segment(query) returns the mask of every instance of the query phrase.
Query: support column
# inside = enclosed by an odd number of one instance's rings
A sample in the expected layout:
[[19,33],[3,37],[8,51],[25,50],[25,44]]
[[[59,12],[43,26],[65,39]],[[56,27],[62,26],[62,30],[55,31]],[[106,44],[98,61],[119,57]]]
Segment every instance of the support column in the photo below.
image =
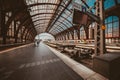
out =
[[64,40],[67,40],[66,35],[66,33],[64,33]]
[[76,30],[77,32],[78,40],[80,40],[80,29]]
[[104,7],[103,9],[104,5],[103,7],[104,1],[102,0],[96,0],[96,15],[99,16],[101,21],[99,22],[101,23],[96,24],[95,31],[96,31],[95,34],[96,35],[95,38],[95,52],[96,56],[101,55],[99,54],[104,54],[106,50],[105,49],[105,30],[102,30],[101,28],[104,24],[104,15],[103,11]]
[[17,42],[18,37],[16,33],[15,35],[15,43],[17,43]]
[[6,29],[7,31],[5,24],[5,12],[4,11],[0,11],[0,24],[1,30],[2,40],[2,44],[6,44],[7,33]]
[[67,32],[67,36],[68,40],[70,39],[69,34],[69,32]]
[[16,33],[16,21],[14,21],[14,37]]
[[120,15],[119,18],[119,34],[118,43],[120,43]]
[[87,25],[86,27],[84,27],[85,32],[86,36],[86,39],[89,39],[89,30]]
[[90,27],[89,35],[89,39],[94,39],[94,29],[91,29]]
[[74,40],[74,30],[70,32],[72,37],[72,40]]

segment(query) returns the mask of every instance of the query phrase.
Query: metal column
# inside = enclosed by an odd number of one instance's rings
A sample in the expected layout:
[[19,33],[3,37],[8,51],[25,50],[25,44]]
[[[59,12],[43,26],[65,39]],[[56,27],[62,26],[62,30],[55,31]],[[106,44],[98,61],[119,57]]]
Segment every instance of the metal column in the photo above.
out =
[[106,49],[105,48],[105,30],[104,30],[101,28],[104,24],[104,14],[103,10],[104,8],[103,3],[104,5],[104,0],[96,0],[96,15],[100,17],[100,22],[98,23],[96,23],[95,32],[95,52],[96,56],[100,55],[105,53]]
[[0,10],[0,25],[1,29],[2,41],[3,44],[6,44],[7,33],[6,29],[7,31],[5,24],[5,12],[2,10]]

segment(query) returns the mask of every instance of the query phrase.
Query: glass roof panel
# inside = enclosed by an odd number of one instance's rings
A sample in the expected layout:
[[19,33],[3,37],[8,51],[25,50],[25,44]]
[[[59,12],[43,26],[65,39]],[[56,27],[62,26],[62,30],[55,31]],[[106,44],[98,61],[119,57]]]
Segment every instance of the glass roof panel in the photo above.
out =
[[[30,7],[30,14],[32,18],[32,19],[34,22],[35,20],[34,25],[39,24],[41,23],[41,26],[43,26],[42,23],[46,23],[44,24],[47,25],[48,25],[50,21],[50,20],[55,12],[55,11],[57,7],[60,2],[60,0],[26,0],[27,5],[35,4],[39,3],[43,3],[45,4],[37,5]],[[45,19],[43,20],[35,21],[39,19]],[[47,28],[47,26],[44,26],[44,28]],[[46,4],[46,3],[50,3],[51,4]],[[52,4],[56,4],[57,5],[52,5]],[[36,16],[32,16],[34,15],[36,15]],[[40,14],[38,15],[35,14]]]
[[48,20],[42,20],[34,22],[34,25],[38,24],[42,24],[45,23],[46,24],[50,21]]
[[56,25],[55,27],[62,27],[63,29],[67,29],[67,25],[66,27],[65,25],[60,23],[60,25],[58,26]]
[[[65,30],[70,27],[72,27],[72,12],[67,10],[67,8],[62,14],[61,16],[51,29],[52,30],[56,28],[56,27],[60,27],[56,25],[59,25],[63,28],[62,30],[63,32],[63,29]],[[67,7],[69,7],[70,10],[72,8],[71,4]]]
[[46,16],[48,17],[45,16],[43,17],[38,17],[35,19],[33,19],[33,22],[37,20],[44,20],[42,19],[46,20],[44,19],[50,19],[52,17],[50,16]]

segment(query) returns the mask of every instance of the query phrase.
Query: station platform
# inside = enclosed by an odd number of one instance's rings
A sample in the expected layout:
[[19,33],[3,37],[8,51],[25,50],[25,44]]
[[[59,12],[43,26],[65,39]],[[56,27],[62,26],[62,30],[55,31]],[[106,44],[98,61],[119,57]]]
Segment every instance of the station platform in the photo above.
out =
[[30,44],[15,48],[7,50],[0,52],[0,80],[107,80],[107,78],[106,78],[82,65],[79,63],[62,54],[54,49],[48,46],[43,43],[39,43],[41,44],[37,47],[36,47],[32,44]]

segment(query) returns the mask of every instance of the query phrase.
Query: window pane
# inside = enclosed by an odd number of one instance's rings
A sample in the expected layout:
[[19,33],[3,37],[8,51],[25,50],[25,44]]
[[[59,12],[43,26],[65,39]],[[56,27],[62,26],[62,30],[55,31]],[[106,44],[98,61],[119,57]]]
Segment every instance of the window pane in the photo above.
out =
[[104,8],[107,9],[113,7],[115,4],[115,0],[105,0],[104,3]]

